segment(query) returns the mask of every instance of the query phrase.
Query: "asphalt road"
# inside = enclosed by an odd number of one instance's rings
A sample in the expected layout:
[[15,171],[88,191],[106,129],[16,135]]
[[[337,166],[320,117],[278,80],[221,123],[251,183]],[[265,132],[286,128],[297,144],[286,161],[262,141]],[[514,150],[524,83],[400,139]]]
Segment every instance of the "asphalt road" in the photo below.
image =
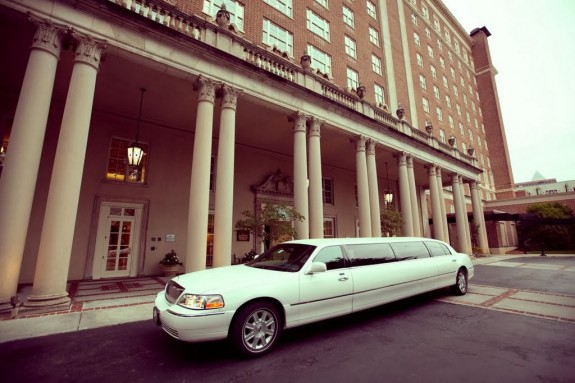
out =
[[[238,359],[226,342],[187,344],[173,340],[149,321],[23,340],[0,344],[0,382],[310,382],[575,382],[575,323],[557,321],[440,302],[434,299],[449,293],[440,291],[356,314],[292,330],[286,331],[278,347],[269,355],[253,360]],[[487,266],[478,266],[475,283],[558,292],[573,294],[575,273],[571,271],[555,271]],[[575,258],[561,262],[575,262]]]

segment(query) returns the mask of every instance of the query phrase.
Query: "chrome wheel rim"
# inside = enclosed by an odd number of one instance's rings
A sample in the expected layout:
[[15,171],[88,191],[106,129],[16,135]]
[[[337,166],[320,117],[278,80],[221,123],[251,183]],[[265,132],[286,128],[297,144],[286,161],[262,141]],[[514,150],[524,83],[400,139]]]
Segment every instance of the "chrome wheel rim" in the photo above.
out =
[[264,309],[260,309],[255,311],[245,319],[243,330],[243,341],[249,350],[258,352],[267,349],[273,343],[277,329],[277,322],[276,318],[272,312]]
[[457,278],[457,283],[459,291],[463,293],[466,292],[467,286],[465,274],[463,272],[459,272]]

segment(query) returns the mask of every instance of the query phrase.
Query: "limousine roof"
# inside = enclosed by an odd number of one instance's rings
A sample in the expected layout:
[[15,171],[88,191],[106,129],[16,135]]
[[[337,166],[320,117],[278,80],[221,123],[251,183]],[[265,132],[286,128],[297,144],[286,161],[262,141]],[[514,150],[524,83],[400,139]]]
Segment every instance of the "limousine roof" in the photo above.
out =
[[427,241],[440,242],[446,245],[446,243],[434,239],[418,237],[372,237],[356,238],[351,237],[347,238],[334,238],[312,239],[304,239],[288,241],[285,243],[291,243],[306,244],[314,246],[322,246],[344,244],[358,244],[381,243],[395,243],[399,242],[422,241]]

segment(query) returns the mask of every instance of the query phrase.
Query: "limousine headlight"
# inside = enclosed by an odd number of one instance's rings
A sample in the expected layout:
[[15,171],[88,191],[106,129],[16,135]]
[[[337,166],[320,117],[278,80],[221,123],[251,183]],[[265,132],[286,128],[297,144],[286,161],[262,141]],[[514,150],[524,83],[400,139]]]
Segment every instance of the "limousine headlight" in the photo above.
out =
[[224,307],[224,301],[222,295],[205,295],[187,294],[183,294],[179,300],[177,305],[187,308],[197,310],[203,310],[216,309]]

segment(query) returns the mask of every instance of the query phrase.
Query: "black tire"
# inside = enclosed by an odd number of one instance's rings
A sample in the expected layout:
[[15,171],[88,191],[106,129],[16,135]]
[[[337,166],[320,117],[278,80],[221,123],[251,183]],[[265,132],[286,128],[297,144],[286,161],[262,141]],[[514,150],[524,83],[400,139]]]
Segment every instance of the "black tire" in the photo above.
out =
[[468,289],[468,281],[466,269],[460,268],[457,273],[456,276],[456,283],[452,286],[452,290],[455,295],[464,295],[467,293]]
[[254,357],[262,355],[268,352],[276,343],[282,330],[282,323],[277,309],[273,304],[263,301],[257,301],[249,304],[242,308],[236,315],[231,325],[229,337],[233,345],[243,356],[250,357]]

